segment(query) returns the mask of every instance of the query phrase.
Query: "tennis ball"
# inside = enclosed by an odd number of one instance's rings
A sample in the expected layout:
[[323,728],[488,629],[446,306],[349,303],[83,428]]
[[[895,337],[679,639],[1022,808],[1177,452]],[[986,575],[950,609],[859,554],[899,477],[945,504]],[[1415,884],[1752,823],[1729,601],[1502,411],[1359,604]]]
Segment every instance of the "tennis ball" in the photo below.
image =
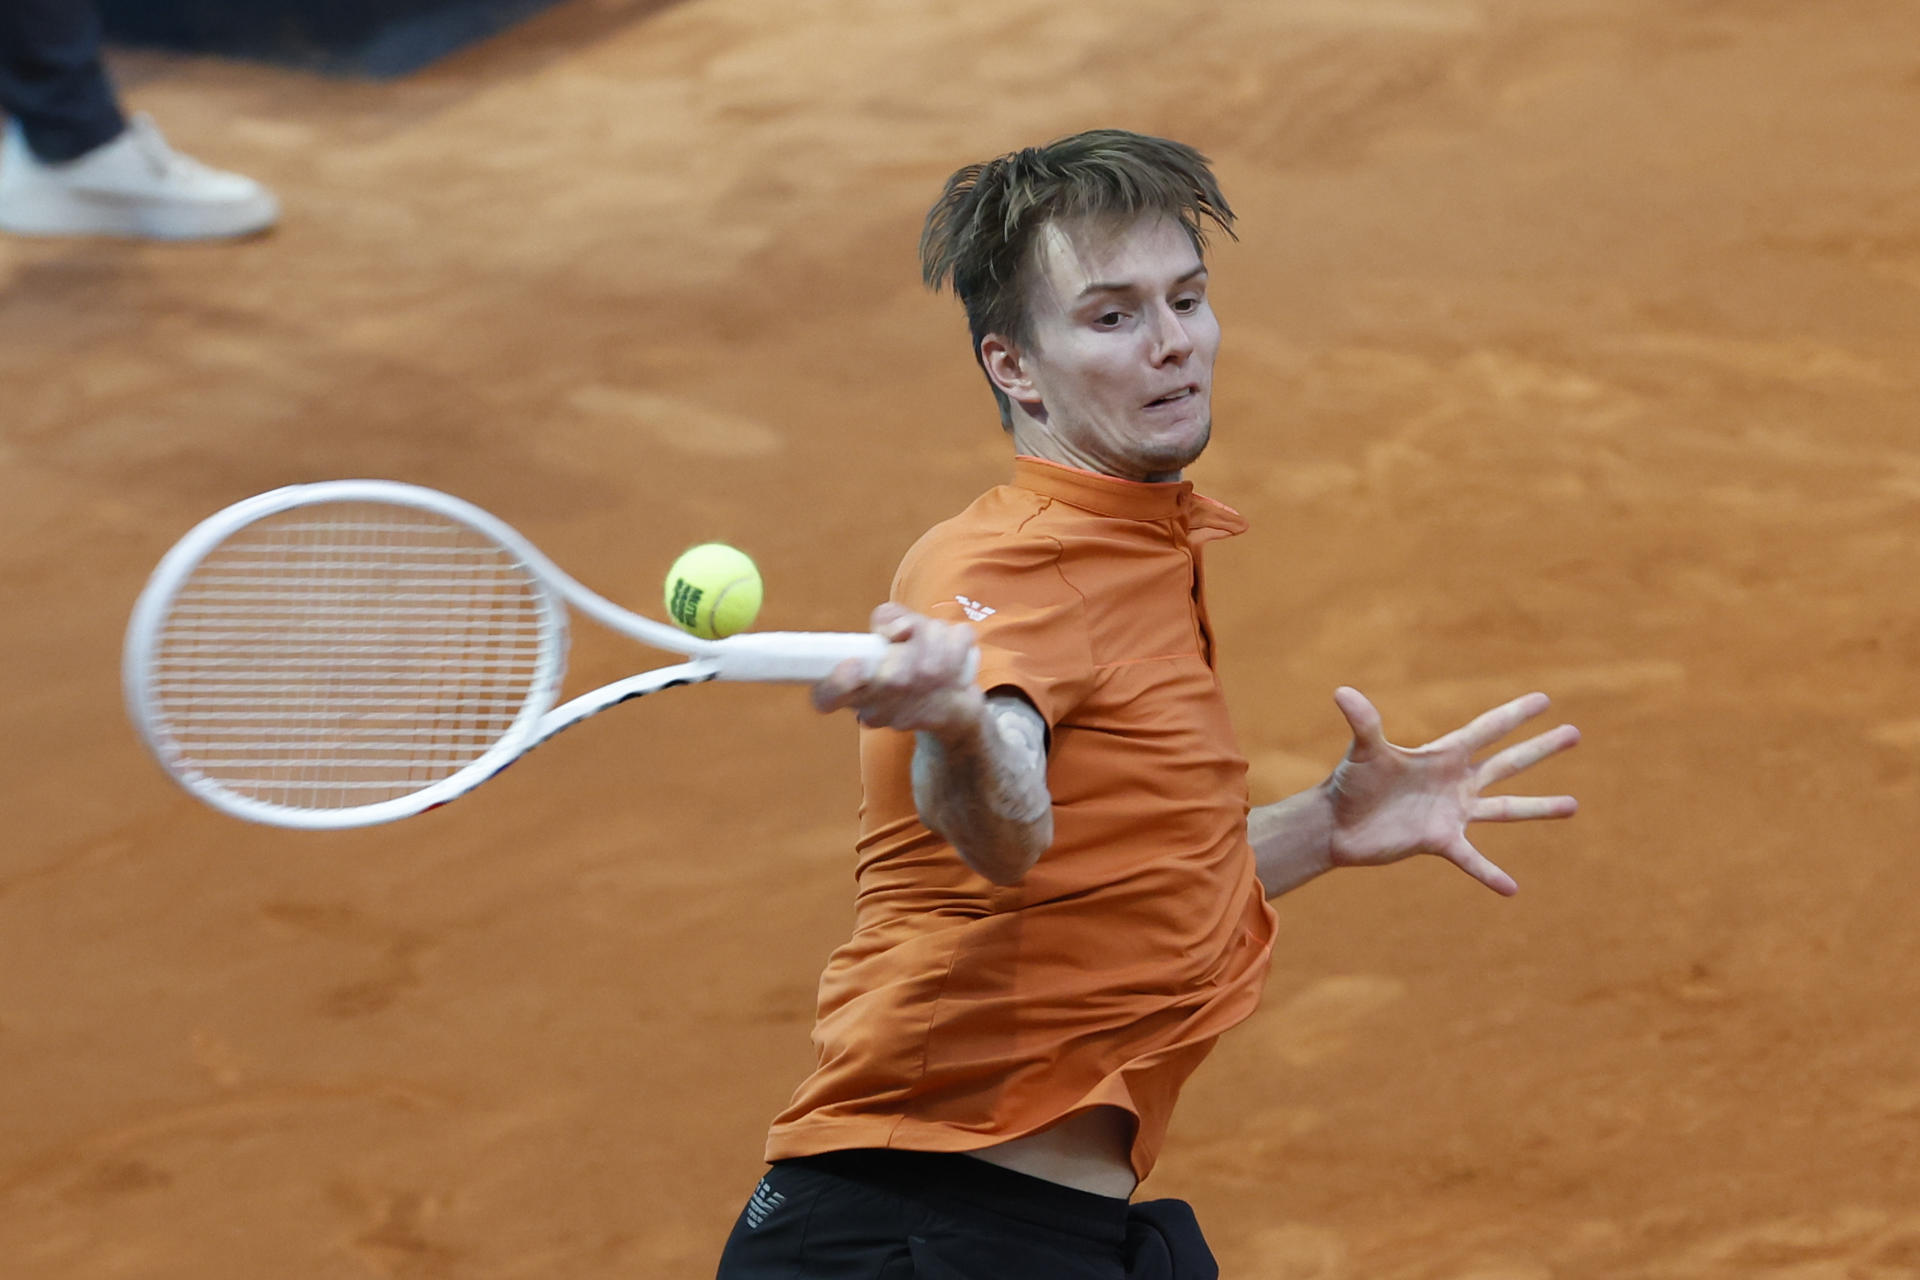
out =
[[702,639],[717,639],[748,629],[755,619],[763,601],[763,584],[754,561],[737,549],[721,543],[704,543],[688,549],[673,564],[666,579],[664,597],[667,614],[676,625]]

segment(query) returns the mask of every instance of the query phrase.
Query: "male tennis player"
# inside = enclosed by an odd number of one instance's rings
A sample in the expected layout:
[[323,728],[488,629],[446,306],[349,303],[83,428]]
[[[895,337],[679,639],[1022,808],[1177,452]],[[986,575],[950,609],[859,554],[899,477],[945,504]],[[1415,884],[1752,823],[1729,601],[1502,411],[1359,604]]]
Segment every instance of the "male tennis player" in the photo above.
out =
[[1355,740],[1323,785],[1252,812],[1221,689],[1202,589],[1202,546],[1246,527],[1237,512],[1195,494],[1180,474],[1206,447],[1219,325],[1209,305],[1202,224],[1231,232],[1232,214],[1203,156],[1178,142],[1098,130],[959,170],[928,217],[921,247],[926,280],[957,293],[1016,452],[1011,479],[925,535],[907,555],[873,627],[898,645],[871,678],[848,666],[814,688],[816,706],[858,712],[864,789],[855,933],[831,958],[820,985],[816,1069],[771,1128],[768,1171],[738,1221],[719,1266],[723,1280],[769,1277],[1087,1280],[1218,1275],[1191,1211],[1180,1201],[1129,1202],[1160,1151],[1175,1097],[1218,1037],[1256,1007],[1275,932],[1271,899],[1329,870],[1437,853],[1501,894],[1516,886],[1467,841],[1467,823],[1570,816],[1572,797],[1484,797],[1481,792],[1578,741],[1566,725],[1477,761],[1475,756],[1545,709],[1544,695],[1526,695],[1415,751],[1389,745],[1374,707],[1352,688],[1334,693]]

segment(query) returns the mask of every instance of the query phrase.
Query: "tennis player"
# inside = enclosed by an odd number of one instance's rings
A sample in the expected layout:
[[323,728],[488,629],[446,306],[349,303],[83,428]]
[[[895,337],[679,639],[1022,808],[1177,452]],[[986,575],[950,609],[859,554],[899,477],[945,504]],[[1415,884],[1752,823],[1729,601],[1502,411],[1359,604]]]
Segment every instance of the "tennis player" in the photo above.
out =
[[1376,709],[1353,688],[1334,693],[1354,743],[1323,785],[1249,812],[1244,764],[1229,723],[1203,591],[1202,548],[1246,528],[1236,511],[1197,495],[1181,474],[1206,448],[1219,324],[1209,304],[1204,228],[1230,232],[1233,216],[1203,155],[1175,141],[1097,130],[958,170],[927,218],[921,249],[926,282],[957,293],[1015,453],[1011,477],[911,548],[872,624],[897,647],[871,678],[848,666],[813,689],[817,708],[858,713],[863,784],[855,932],[831,957],[818,990],[817,1067],[770,1129],[767,1172],[737,1222],[720,1263],[721,1278],[1036,1280],[1217,1277],[1218,1270],[1190,1209],[1178,1200],[1130,1201],[1160,1152],[1176,1096],[1218,1037],[1256,1007],[1276,930],[1271,900],[1331,869],[1437,854],[1503,895],[1516,885],[1468,842],[1467,823],[1568,817],[1575,800],[1482,793],[1579,740],[1567,725],[1480,757],[1547,706],[1544,694],[1522,696],[1417,751],[1388,744]]

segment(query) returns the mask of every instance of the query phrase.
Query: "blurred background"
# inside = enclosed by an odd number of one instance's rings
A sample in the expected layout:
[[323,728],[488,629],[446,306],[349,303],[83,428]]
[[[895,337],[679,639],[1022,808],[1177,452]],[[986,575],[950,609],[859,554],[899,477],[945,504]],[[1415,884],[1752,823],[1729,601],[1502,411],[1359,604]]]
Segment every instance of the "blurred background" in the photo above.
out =
[[[1179,7],[1139,0],[571,0],[429,13],[433,41],[389,21],[222,46],[188,4],[159,32],[109,4],[113,82],[183,150],[271,186],[283,211],[271,234],[218,245],[0,237],[0,1020],[0,1271],[19,1280],[705,1276],[757,1175],[763,1130],[809,1067],[813,981],[851,921],[855,727],[812,715],[799,691],[720,687],[655,699],[580,727],[458,805],[387,829],[315,836],[245,826],[186,799],[142,753],[120,709],[117,661],[126,615],[154,560],[191,524],[227,502],[293,480],[380,475],[448,489],[501,514],[592,588],[646,610],[680,549],[713,538],[749,549],[767,575],[769,628],[858,628],[911,540],[1007,474],[1009,452],[953,302],[922,291],[913,250],[922,215],[954,167],[1090,126],[1119,126],[1188,140],[1215,159],[1242,233],[1212,253],[1223,346],[1213,447],[1189,476],[1254,524],[1208,560],[1224,677],[1259,803],[1319,781],[1346,747],[1332,687],[1363,688],[1408,743],[1536,686],[1587,738],[1530,788],[1578,793],[1578,819],[1478,837],[1523,889],[1504,902],[1439,863],[1329,877],[1287,897],[1265,1005],[1194,1078],[1147,1194],[1188,1197],[1235,1280],[1893,1280],[1920,1275],[1920,680],[1920,11],[1905,0],[1195,0]],[[583,626],[569,683],[584,690],[654,658]]]

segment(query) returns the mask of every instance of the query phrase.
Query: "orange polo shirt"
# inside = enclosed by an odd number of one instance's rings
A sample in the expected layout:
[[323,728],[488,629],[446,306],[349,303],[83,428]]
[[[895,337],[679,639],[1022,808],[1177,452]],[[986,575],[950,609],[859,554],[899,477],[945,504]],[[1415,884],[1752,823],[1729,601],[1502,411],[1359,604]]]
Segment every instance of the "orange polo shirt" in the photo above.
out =
[[1048,776],[1056,838],[1020,884],[1000,888],[975,873],[920,821],[911,792],[912,733],[861,731],[863,788],[855,932],[829,959],[819,987],[815,1069],[771,1128],[768,1160],[860,1147],[967,1152],[1035,1132],[1081,1110],[1112,1104],[1137,1116],[1132,1168],[1143,1179],[1155,1163],[1178,1091],[1221,1034],[1255,1009],[1276,929],[1246,841],[1246,775],[1213,666],[1214,645],[1202,598],[1202,544],[1245,530],[1241,516],[1180,483],[1138,484],[1021,456],[1012,478],[921,538],[899,567],[891,598],[929,616],[972,624],[981,647],[980,687],[1016,687],[1050,725]]

